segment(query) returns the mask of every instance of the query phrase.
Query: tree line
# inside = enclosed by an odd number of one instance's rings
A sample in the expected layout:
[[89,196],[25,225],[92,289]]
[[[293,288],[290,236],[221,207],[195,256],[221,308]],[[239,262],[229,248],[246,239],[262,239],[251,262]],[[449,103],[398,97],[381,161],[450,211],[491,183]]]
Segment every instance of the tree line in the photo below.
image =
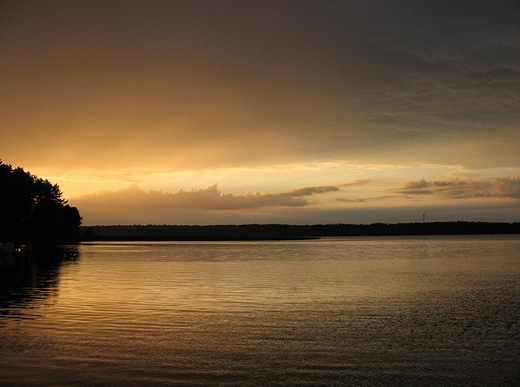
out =
[[77,208],[67,204],[58,185],[24,171],[21,167],[14,168],[10,165],[3,163],[0,159],[0,237],[8,239],[12,239],[19,244],[49,244],[78,242],[80,237],[81,217]]
[[393,224],[380,223],[370,224],[327,224],[305,225],[270,224],[218,225],[199,226],[177,225],[130,225],[96,226],[83,228],[83,239],[93,241],[97,240],[174,241],[221,240],[260,240],[303,239],[333,236],[388,236],[411,235],[453,235],[476,234],[520,234],[520,223],[467,222],[463,221],[457,222],[403,223]]

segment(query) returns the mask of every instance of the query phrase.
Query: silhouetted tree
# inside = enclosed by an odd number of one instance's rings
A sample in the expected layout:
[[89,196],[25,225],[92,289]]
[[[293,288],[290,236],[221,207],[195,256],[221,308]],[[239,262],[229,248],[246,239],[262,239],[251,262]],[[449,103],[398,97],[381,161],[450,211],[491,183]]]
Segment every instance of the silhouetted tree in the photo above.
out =
[[81,218],[77,208],[69,206],[62,196],[62,192],[57,184],[52,184],[47,180],[34,176],[20,168],[13,169],[11,165],[5,164],[0,159],[0,233],[13,235],[17,241],[25,243],[50,243],[73,242],[79,240],[79,229],[81,225]]

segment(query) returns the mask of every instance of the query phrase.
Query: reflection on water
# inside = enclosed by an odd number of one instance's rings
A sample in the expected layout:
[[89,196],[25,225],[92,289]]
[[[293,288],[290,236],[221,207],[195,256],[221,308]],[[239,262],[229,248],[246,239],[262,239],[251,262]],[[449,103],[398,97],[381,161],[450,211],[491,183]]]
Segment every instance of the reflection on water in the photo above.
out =
[[26,310],[43,302],[49,297],[56,296],[60,269],[64,263],[77,261],[79,255],[78,246],[26,246],[10,255],[0,255],[0,314],[12,316],[27,317]]
[[166,243],[120,243],[86,244],[49,251],[29,250],[23,258],[2,263],[2,289],[0,309],[0,385],[96,385],[100,386],[129,385],[233,385],[242,386],[273,385],[376,386],[399,385],[503,386],[515,384],[520,363],[520,238],[512,236],[476,237],[346,238],[286,242]]

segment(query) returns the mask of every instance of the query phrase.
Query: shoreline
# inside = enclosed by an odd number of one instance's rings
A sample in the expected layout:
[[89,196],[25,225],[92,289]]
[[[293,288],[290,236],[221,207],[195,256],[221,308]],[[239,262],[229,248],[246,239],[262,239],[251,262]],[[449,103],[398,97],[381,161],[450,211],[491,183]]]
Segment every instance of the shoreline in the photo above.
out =
[[430,235],[470,235],[493,234],[520,234],[520,222],[510,223],[475,222],[460,222],[405,223],[391,224],[379,223],[363,225],[355,224],[327,224],[305,225],[269,224],[217,225],[197,225],[193,226],[181,225],[121,225],[81,227],[82,234],[81,241],[87,242],[92,241],[251,241],[274,240],[301,240],[318,239],[322,237],[341,236],[397,236]]

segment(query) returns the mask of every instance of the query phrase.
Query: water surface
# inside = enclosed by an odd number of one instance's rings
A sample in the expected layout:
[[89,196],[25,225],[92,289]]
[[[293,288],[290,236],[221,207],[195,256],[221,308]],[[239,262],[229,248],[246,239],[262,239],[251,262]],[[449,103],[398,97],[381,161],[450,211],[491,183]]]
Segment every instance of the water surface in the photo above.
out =
[[516,236],[468,236],[460,237],[395,237],[335,238],[304,241],[132,243],[93,243],[62,247],[27,249],[22,257],[1,258],[0,333],[0,385],[64,386],[69,385],[123,386],[142,385],[250,386],[265,385],[381,386],[394,385],[500,386],[516,384],[520,362],[520,238]]

